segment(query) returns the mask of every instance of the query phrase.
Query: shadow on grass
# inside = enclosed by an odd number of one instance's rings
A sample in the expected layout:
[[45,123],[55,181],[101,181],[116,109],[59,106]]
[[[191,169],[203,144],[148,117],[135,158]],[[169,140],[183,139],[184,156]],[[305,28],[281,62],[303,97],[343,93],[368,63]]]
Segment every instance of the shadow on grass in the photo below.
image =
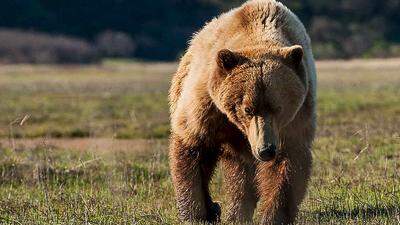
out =
[[310,212],[311,216],[320,220],[331,220],[332,218],[339,219],[359,219],[366,220],[376,218],[378,217],[393,218],[400,213],[400,205],[390,205],[388,206],[370,206],[362,208],[359,207],[352,210],[342,210],[332,209],[325,211],[320,211]]

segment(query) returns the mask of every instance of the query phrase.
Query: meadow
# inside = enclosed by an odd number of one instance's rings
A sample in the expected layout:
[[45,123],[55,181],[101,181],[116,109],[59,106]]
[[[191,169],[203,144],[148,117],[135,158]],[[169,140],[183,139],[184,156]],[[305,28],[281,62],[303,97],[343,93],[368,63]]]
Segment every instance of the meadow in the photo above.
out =
[[[0,224],[179,224],[169,173],[167,152],[169,129],[167,93],[171,76],[176,68],[175,63],[163,63],[151,64],[120,60],[104,62],[100,65],[80,66],[0,65]],[[313,151],[313,172],[307,196],[302,205],[297,224],[400,224],[400,59],[380,60],[327,61],[317,62],[318,74],[318,129]],[[215,200],[222,202],[223,211],[227,203],[222,176],[223,172],[219,168],[214,177],[212,188]],[[260,217],[256,213],[255,222]]]

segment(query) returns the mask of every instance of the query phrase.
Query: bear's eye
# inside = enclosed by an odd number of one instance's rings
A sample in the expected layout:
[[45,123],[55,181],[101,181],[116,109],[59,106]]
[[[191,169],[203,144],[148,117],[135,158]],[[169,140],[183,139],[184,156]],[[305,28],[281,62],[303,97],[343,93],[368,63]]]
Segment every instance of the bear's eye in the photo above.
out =
[[244,110],[247,116],[253,116],[254,114],[254,110],[250,107],[245,107],[245,109]]

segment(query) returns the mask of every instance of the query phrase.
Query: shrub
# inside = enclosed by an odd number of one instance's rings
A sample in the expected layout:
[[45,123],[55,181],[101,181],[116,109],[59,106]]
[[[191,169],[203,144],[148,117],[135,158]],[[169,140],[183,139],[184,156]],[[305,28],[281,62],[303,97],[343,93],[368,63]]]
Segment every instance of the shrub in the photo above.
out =
[[99,34],[96,39],[96,44],[98,49],[102,55],[102,56],[109,57],[127,57],[132,56],[133,53],[136,47],[132,39],[128,34],[121,32],[117,32],[108,30]]
[[7,63],[33,63],[54,64],[58,63],[62,64],[73,63],[88,63],[97,62],[99,59],[98,53],[95,47],[83,40],[59,35],[53,36],[47,34],[36,32],[16,30],[0,29],[0,62]]

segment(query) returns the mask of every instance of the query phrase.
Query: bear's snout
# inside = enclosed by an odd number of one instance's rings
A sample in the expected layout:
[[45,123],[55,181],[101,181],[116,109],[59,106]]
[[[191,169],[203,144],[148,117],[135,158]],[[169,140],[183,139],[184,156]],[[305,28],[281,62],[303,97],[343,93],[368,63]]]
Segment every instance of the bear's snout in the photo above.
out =
[[258,155],[259,156],[255,158],[257,158],[261,161],[269,161],[274,159],[276,155],[276,151],[277,151],[276,145],[272,144],[268,144],[268,145],[264,147],[259,149],[257,153]]

